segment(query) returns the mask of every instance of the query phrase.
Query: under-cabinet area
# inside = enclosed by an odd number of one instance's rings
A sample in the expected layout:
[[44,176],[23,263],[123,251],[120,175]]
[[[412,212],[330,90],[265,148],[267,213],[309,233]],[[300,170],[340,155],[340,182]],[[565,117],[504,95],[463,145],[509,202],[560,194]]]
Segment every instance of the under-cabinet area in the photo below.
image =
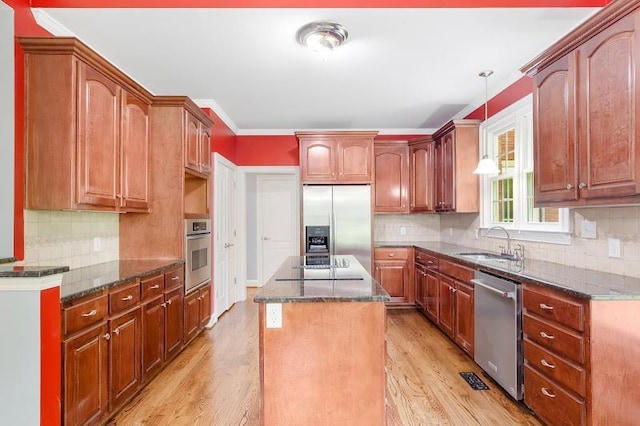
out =
[[142,389],[204,328],[210,317],[210,282],[185,295],[183,261],[130,260],[114,262],[73,270],[64,275],[61,288],[62,366],[62,416],[64,425],[101,424],[117,412]]

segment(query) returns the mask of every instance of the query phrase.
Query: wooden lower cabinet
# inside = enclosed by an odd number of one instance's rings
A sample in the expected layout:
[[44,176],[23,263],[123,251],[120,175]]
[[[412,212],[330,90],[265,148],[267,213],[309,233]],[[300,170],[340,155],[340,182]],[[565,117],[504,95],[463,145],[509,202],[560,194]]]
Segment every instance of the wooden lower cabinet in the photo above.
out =
[[455,342],[466,351],[469,355],[473,356],[474,352],[474,288],[459,281],[455,281],[455,301],[454,338]]
[[142,351],[143,355],[142,362],[142,370],[143,380],[147,380],[160,370],[164,359],[165,329],[165,309],[164,294],[160,295],[144,304],[142,309],[143,315],[142,319],[143,335],[142,339],[143,343]]
[[387,305],[402,305],[413,306],[415,299],[415,292],[414,285],[411,281],[412,275],[410,257],[411,248],[397,248],[376,248],[374,251],[374,277],[387,292],[391,298]]
[[69,339],[64,340],[62,344],[63,358],[63,421],[65,425],[79,425],[99,423],[109,413],[108,374],[109,351],[108,343],[110,335],[106,320]]
[[414,266],[414,284],[415,304],[418,310],[425,314],[426,312],[426,269],[423,265],[416,263]]
[[443,332],[453,339],[454,333],[454,311],[455,305],[454,298],[455,284],[452,278],[441,275],[439,279],[439,293],[438,298],[439,320],[438,325]]
[[141,311],[139,307],[109,321],[111,337],[109,341],[109,365],[110,411],[115,410],[130,398],[137,390],[141,383],[141,318]]
[[164,340],[164,360],[167,361],[173,358],[182,348],[183,308],[183,288],[179,287],[174,290],[165,293],[164,299],[165,306],[164,310],[165,316],[164,327],[165,325]]
[[425,279],[425,301],[424,303],[426,316],[435,324],[439,324],[439,278],[437,272],[434,272],[427,269]]
[[184,330],[183,335],[185,344],[194,338],[204,327],[209,322],[211,315],[211,283],[193,291],[184,297]]

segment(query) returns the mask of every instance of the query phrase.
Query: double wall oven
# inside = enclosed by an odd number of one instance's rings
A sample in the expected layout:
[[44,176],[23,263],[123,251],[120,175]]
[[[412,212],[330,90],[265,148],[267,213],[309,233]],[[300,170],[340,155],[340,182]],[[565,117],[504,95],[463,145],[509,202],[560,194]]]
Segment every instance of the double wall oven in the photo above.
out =
[[185,219],[185,294],[197,287],[211,280],[211,263],[212,259],[211,244],[211,219]]

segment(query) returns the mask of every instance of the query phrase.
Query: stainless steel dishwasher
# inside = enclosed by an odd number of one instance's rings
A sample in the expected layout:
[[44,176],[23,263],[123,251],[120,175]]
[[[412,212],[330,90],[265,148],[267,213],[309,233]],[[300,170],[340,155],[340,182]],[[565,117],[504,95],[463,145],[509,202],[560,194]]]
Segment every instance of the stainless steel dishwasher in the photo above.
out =
[[477,271],[472,281],[475,286],[474,293],[475,297],[474,310],[475,327],[474,325],[475,362],[516,400],[522,400],[524,391],[523,380],[523,361],[521,284],[483,272]]

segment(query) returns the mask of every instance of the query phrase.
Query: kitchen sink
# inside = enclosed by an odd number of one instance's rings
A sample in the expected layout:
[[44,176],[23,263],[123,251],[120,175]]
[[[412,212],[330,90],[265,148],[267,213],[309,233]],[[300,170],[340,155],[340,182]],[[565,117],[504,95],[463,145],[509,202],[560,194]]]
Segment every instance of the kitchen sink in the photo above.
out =
[[479,261],[493,260],[502,261],[506,261],[517,260],[513,255],[503,254],[499,254],[488,252],[460,252],[455,254],[470,260]]

